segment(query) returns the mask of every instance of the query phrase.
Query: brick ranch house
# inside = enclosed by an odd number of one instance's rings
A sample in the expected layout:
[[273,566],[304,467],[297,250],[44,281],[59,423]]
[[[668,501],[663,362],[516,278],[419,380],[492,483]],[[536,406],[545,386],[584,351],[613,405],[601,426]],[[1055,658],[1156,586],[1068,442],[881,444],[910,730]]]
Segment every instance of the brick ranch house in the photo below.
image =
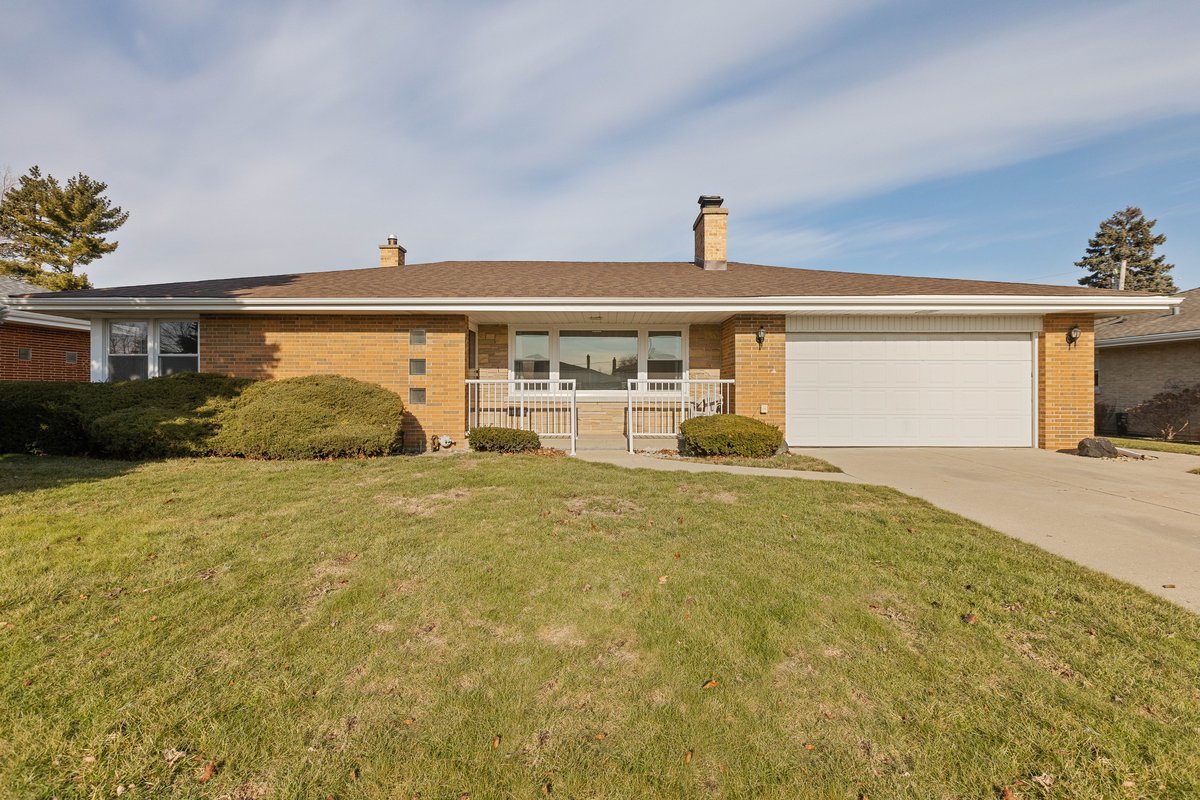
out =
[[[1103,426],[1117,432],[1115,413],[1120,413],[1164,391],[1175,391],[1200,384],[1200,287],[1176,295],[1184,304],[1162,312],[1100,319],[1096,325],[1096,403],[1105,406],[1110,413]],[[1160,433],[1134,415],[1129,418],[1128,433],[1156,436]],[[1200,441],[1200,414],[1193,414],[1188,428],[1178,438],[1182,440]]]
[[7,276],[0,276],[0,380],[73,381],[83,382],[89,380],[90,326],[87,321],[69,317],[41,314],[9,307],[9,297],[42,291],[41,287]]
[[381,246],[378,268],[85,290],[17,299],[18,308],[86,318],[92,326],[91,374],[94,381],[153,376],[184,369],[260,378],[335,373],[377,383],[406,398],[406,442],[423,446],[442,434],[457,440],[480,423],[530,427],[544,434],[673,435],[682,417],[731,411],[778,425],[792,446],[938,446],[1071,447],[1093,430],[1093,320],[1098,316],[1168,310],[1180,300],[1159,296],[1075,287],[861,274],[730,262],[726,258],[727,210],[719,197],[705,196],[694,224],[693,262],[445,262],[410,265],[394,236]]

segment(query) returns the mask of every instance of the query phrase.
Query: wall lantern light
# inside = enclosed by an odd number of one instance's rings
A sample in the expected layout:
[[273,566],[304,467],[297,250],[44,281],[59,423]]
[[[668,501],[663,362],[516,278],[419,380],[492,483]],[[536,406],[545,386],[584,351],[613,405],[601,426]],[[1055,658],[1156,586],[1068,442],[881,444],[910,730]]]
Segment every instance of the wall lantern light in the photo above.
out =
[[1069,345],[1074,345],[1079,339],[1081,335],[1081,329],[1077,326],[1073,326],[1066,334],[1066,340]]
[[759,329],[756,332],[755,336],[757,344],[761,347],[764,343],[766,338],[766,333],[765,327],[760,325]]

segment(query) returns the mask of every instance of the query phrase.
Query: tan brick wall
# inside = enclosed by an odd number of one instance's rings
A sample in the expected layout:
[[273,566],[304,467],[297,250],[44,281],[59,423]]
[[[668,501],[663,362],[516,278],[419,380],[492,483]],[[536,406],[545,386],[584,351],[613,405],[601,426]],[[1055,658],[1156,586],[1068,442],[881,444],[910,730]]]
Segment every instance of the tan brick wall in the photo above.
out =
[[721,325],[691,325],[689,331],[688,374],[691,379],[720,379],[722,366],[721,333]]
[[478,325],[478,356],[479,378],[485,380],[507,380],[509,376],[508,367],[508,325]]
[[[1096,401],[1113,406],[1116,411],[1123,411],[1161,392],[1173,391],[1200,384],[1200,341],[1189,341],[1096,349],[1096,357],[1099,383],[1096,389]],[[1188,427],[1179,439],[1200,439],[1200,414],[1194,414]],[[1156,436],[1161,434],[1135,418],[1130,419],[1130,433]]]
[[[1089,315],[1045,315],[1038,343],[1038,441],[1041,448],[1055,450],[1075,447],[1081,439],[1093,434],[1094,424],[1093,384],[1094,380],[1094,347],[1093,318]],[[1067,345],[1066,334],[1074,325],[1081,329],[1081,338],[1073,345]]]
[[[721,327],[722,378],[735,379],[732,404],[735,413],[755,418],[783,429],[785,420],[785,343],[785,318],[781,315],[738,314],[724,321]],[[756,343],[756,333],[760,326],[766,330],[766,339],[762,347]],[[761,409],[765,404],[767,410],[764,414]]]
[[[0,380],[70,381],[87,382],[90,378],[90,332],[68,330],[8,322],[0,323]],[[30,348],[30,361],[19,360],[19,349]],[[75,352],[75,364],[66,363],[66,352]]]
[[694,247],[695,261],[702,265],[708,262],[725,262],[727,251],[727,223],[728,209],[716,207],[702,209],[694,223]]
[[[431,436],[447,434],[460,441],[466,426],[464,378],[467,362],[467,317],[451,315],[408,316],[380,315],[324,315],[202,316],[200,327],[200,366],[202,371],[261,379],[320,374],[335,374],[375,383],[399,394],[405,402],[405,445],[407,449],[427,449]],[[409,358],[425,358],[427,375],[409,376]],[[426,404],[416,406],[409,403],[409,387],[426,388]],[[409,333],[413,328],[426,330],[426,345],[410,345]]]

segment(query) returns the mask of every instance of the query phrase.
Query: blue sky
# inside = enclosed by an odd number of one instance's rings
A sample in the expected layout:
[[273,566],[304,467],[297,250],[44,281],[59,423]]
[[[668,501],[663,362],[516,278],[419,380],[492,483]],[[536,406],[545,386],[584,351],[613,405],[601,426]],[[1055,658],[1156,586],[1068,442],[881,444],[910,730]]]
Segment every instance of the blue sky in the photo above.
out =
[[731,260],[885,273],[1068,283],[1083,273],[1073,266],[1101,219],[1131,203],[1157,218],[1181,289],[1200,285],[1200,4],[1193,2],[954,2],[865,0],[629,2],[260,2],[17,2],[8,3],[0,33],[0,163],[20,173],[35,162],[60,177],[81,170],[110,183],[110,195],[133,215],[119,234],[121,248],[88,270],[97,286],[374,265],[378,243],[395,231],[414,262],[447,259],[689,260],[696,195],[722,193],[730,210]]

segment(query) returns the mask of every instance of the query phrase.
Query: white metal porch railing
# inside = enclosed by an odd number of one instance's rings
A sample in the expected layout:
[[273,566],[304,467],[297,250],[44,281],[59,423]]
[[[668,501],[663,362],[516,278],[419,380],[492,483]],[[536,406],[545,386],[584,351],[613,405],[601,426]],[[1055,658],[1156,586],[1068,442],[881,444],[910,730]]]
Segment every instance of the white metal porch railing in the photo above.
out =
[[630,379],[627,386],[627,429],[629,452],[634,453],[635,437],[658,437],[677,436],[682,422],[695,417],[731,413],[731,390],[735,382],[731,379],[664,380]]
[[467,434],[476,427],[496,427],[532,430],[542,438],[569,438],[571,455],[575,454],[577,441],[576,380],[488,380],[470,379],[465,381],[468,389],[468,403]]

